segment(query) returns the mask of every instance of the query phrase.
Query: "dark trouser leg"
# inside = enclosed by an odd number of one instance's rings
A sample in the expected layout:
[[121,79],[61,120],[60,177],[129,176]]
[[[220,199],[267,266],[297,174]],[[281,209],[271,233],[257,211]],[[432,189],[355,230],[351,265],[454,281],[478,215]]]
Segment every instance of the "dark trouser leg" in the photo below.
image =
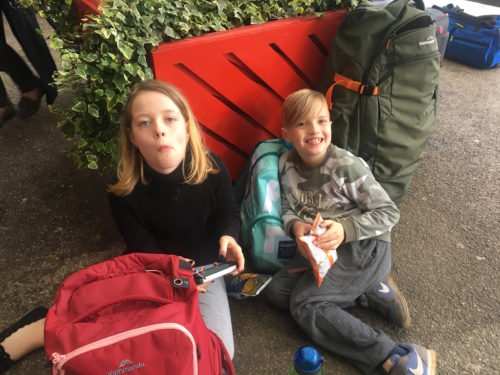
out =
[[307,272],[300,277],[293,289],[290,299],[290,310],[294,319],[315,342],[325,348],[347,359],[363,372],[369,372],[386,359],[395,344],[387,335],[374,329],[343,309],[353,306],[356,298],[366,290],[385,278],[390,270],[390,244],[382,241],[372,240],[365,240],[342,245],[338,250],[339,258],[323,281],[319,288],[312,272]]
[[[22,59],[6,42],[2,13],[3,8],[7,6],[5,1],[0,0],[1,7],[0,12],[0,71],[6,72],[13,80],[22,92],[27,92],[36,89],[38,81],[24,61]],[[6,100],[5,88],[2,82],[2,87],[0,91],[3,89],[3,100]],[[2,99],[2,91],[0,93],[0,102]]]
[[48,48],[45,39],[38,32],[39,26],[35,15],[31,10],[20,7],[13,7],[9,5],[7,1],[1,0],[3,10],[14,34],[18,40],[31,63],[38,74],[43,89],[46,93],[47,103],[52,104],[57,95],[57,90],[48,84],[53,83],[53,75],[56,70],[56,66]]
[[7,102],[7,94],[2,80],[0,76],[0,108],[4,108],[6,106]]
[[0,63],[0,70],[6,72],[12,79],[23,93],[33,90],[38,86],[38,80],[21,58],[10,46],[7,45],[0,47],[0,53],[3,57]]

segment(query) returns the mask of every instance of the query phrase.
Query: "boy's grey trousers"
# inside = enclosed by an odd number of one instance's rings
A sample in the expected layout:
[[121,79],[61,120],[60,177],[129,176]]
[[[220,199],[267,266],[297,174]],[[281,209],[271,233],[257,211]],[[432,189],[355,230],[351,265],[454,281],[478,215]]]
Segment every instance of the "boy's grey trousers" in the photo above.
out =
[[336,354],[345,357],[364,373],[369,373],[384,361],[395,344],[389,337],[382,332],[375,330],[343,309],[355,305],[355,299],[365,292],[373,288],[389,274],[391,266],[391,254],[390,243],[373,239],[369,239],[342,244],[338,249],[338,258],[323,280],[321,287],[318,287],[317,282],[311,270],[290,275],[287,270],[306,266],[308,261],[299,254],[274,276],[267,288],[267,296],[272,303],[281,308],[289,308],[292,316],[297,323],[311,338],[314,342]]

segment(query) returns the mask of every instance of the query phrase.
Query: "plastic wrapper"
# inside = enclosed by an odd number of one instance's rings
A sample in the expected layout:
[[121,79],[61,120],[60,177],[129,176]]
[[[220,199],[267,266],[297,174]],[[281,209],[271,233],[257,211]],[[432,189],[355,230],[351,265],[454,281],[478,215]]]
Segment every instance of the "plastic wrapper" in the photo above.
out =
[[300,237],[301,241],[307,244],[308,255],[309,261],[318,284],[320,286],[328,271],[337,259],[337,253],[336,249],[328,250],[317,247],[313,243],[316,237],[312,234],[321,235],[326,231],[326,228],[320,227],[319,225],[323,220],[320,214],[318,213],[313,223],[310,234]]
[[241,273],[234,276],[226,278],[226,289],[228,295],[237,299],[242,299],[244,298],[257,296],[268,284],[271,281],[272,277],[271,275],[258,274],[252,273]]

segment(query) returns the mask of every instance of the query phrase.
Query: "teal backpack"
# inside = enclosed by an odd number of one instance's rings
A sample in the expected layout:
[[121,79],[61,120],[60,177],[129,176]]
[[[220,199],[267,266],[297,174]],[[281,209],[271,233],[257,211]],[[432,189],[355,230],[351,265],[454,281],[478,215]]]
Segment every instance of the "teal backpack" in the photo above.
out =
[[324,68],[319,90],[324,92],[331,107],[332,143],[364,159],[370,167],[374,176],[396,203],[401,199],[409,187],[411,177],[418,165],[431,132],[436,109],[440,63],[435,24],[431,16],[426,12],[422,0],[395,0],[385,7],[360,5],[347,15],[338,29]]
[[255,148],[253,154],[247,165],[245,191],[240,209],[242,220],[241,242],[246,253],[250,255],[251,263],[255,271],[272,273],[280,269],[295,255],[297,250],[295,240],[285,234],[281,217],[281,199],[280,186],[278,178],[278,163],[280,155],[293,147],[280,138],[261,142]]

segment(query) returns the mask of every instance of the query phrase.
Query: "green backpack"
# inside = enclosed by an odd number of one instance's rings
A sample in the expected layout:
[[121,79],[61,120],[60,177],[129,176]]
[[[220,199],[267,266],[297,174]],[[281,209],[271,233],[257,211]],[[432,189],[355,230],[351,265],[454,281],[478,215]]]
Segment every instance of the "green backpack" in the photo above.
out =
[[272,273],[278,270],[294,257],[297,250],[295,240],[285,234],[281,217],[281,199],[280,186],[278,178],[278,163],[280,155],[293,146],[280,138],[261,142],[256,146],[247,166],[245,189],[244,197],[241,203],[240,210],[242,219],[241,240],[244,249],[250,256],[251,262],[256,271]]
[[420,9],[414,8],[412,0],[396,0],[384,7],[360,6],[348,14],[340,26],[325,64],[319,89],[324,93],[330,106],[332,123],[332,143],[362,158],[368,163],[375,177],[396,203],[401,199],[409,187],[411,177],[419,163],[430,134],[435,115],[440,64],[435,26],[430,15],[425,12],[422,0],[414,1]]

